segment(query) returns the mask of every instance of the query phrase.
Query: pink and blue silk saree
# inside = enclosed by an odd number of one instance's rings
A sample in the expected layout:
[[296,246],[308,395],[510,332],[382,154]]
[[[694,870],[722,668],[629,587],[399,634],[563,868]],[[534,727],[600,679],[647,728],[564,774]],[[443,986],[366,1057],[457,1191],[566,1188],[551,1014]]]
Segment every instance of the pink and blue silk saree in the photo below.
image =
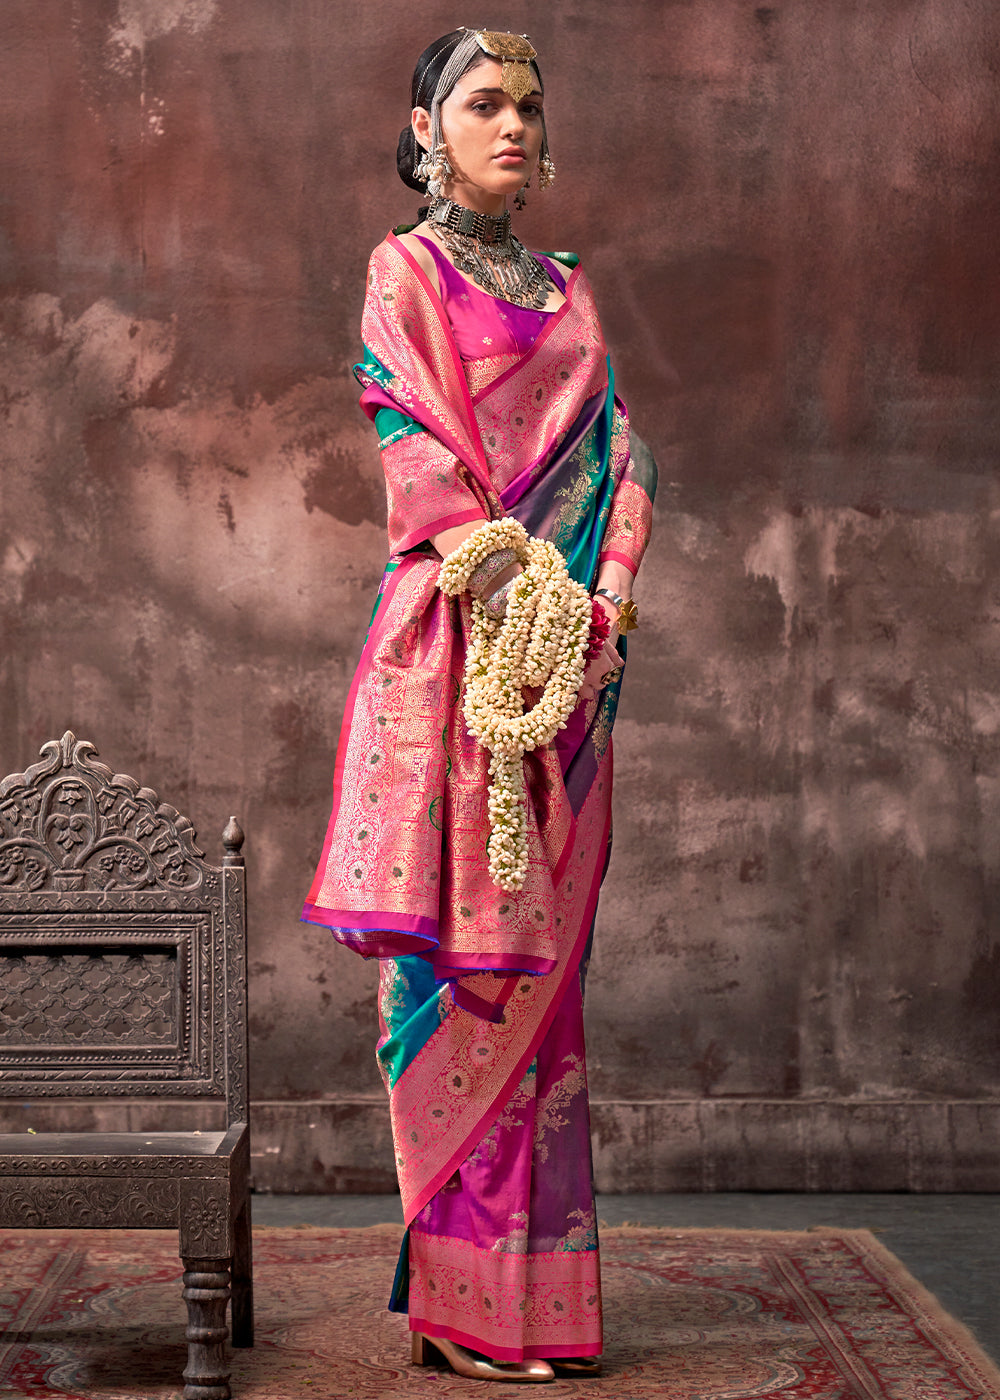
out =
[[362,405],[378,429],[387,485],[391,554],[347,704],[335,768],[333,813],[303,918],[329,927],[343,945],[381,961],[379,1065],[388,1090],[406,1233],[390,1306],[409,1313],[411,1329],[473,1347],[499,1360],[598,1354],[601,1349],[600,1276],[591,1174],[582,1003],[587,950],[610,841],[611,733],[621,682],[577,709],[554,745],[527,755],[529,873],[521,891],[506,894],[488,880],[488,756],[464,729],[462,682],[471,614],[467,595],[449,600],[435,586],[440,560],[429,539],[449,527],[512,514],[533,534],[556,542],[573,577],[591,589],[601,561],[612,557],[636,572],[649,534],[656,469],[618,399],[587,278],[571,254],[547,262],[566,300],[555,313],[526,313],[485,295],[438,259],[440,295],[405,245],[391,234],[372,254],[363,323]]

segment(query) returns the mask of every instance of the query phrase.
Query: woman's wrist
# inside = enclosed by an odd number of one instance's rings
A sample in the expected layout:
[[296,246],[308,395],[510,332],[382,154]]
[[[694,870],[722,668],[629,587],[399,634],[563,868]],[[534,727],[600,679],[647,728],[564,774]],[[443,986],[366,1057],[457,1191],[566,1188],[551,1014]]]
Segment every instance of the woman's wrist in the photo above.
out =
[[487,555],[469,576],[467,587],[471,595],[481,601],[485,601],[498,589],[521,570],[516,551],[510,547],[497,550]]
[[638,608],[632,599],[625,599],[608,589],[600,589],[595,597],[601,601],[607,600],[616,612],[616,629],[621,634],[625,634],[639,627]]
[[623,565],[615,561],[606,561],[599,573],[594,597],[613,612],[617,633],[625,633],[638,627],[638,611],[632,599],[633,574]]
[[480,605],[485,613],[489,616],[500,620],[505,616],[509,598],[514,586],[516,579],[522,571],[519,566],[517,572],[500,583],[486,596],[480,598]]
[[487,615],[499,619],[505,615],[508,599],[515,580],[524,571],[515,550],[511,548],[502,548],[486,556],[470,575],[467,586],[468,591],[473,598],[477,599]]
[[634,575],[623,564],[613,560],[609,560],[601,565],[595,586],[595,590],[605,588],[610,590],[626,601],[631,600],[634,581]]

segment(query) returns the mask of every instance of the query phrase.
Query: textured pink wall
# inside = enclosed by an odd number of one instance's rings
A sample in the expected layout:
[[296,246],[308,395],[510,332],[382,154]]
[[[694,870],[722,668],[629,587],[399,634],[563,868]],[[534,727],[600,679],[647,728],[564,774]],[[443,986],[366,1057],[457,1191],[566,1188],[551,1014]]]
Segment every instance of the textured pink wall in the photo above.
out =
[[[527,241],[581,252],[599,297],[623,392],[662,466],[656,537],[639,590],[644,613],[617,736],[617,843],[588,990],[600,1184],[994,1186],[997,1173],[978,1145],[1000,1125],[998,887],[1000,868],[1000,513],[995,475],[1000,357],[998,30],[993,0],[836,1],[534,4],[513,2],[501,18],[532,33],[545,65],[557,183],[519,221]],[[351,378],[368,249],[416,206],[392,165],[414,57],[429,39],[471,16],[439,3],[351,6],[295,0],[6,0],[0,62],[0,292],[2,303],[0,542],[0,773],[24,767],[44,740],[70,727],[193,817],[209,849],[231,809],[246,823],[251,867],[254,1060],[262,1182],[310,1187],[385,1183],[384,1112],[373,1062],[373,972],[296,919],[325,828],[339,713],[385,555],[378,457]]]

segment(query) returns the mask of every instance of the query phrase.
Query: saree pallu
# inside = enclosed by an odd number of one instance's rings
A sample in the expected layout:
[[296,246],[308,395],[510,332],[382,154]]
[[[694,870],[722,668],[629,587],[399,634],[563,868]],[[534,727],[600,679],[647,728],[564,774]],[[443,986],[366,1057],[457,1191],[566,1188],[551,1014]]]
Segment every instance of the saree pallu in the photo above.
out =
[[574,578],[591,588],[601,559],[618,558],[636,570],[648,535],[655,468],[617,401],[593,300],[579,266],[568,277],[565,305],[550,316],[530,352],[462,364],[439,300],[405,247],[391,236],[372,256],[364,320],[363,405],[379,429],[389,504],[390,558],[346,709],[336,767],[333,810],[324,851],[303,915],[363,955],[382,958],[379,1064],[388,1088],[407,1238],[392,1305],[410,1308],[411,1327],[478,1347],[501,1360],[600,1351],[599,1281],[590,1175],[581,1000],[581,968],[610,835],[611,731],[621,682],[576,709],[555,743],[526,756],[529,873],[520,892],[501,892],[487,877],[489,755],[468,735],[462,711],[462,682],[471,618],[469,598],[447,599],[435,586],[440,562],[428,539],[451,526],[509,514],[558,545]]

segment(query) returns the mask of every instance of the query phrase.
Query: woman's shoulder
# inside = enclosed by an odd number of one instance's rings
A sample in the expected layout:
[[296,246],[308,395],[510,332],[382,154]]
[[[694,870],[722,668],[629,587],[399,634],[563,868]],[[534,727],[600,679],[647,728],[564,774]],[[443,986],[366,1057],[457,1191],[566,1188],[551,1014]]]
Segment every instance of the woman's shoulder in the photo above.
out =
[[369,266],[378,268],[389,264],[398,263],[402,255],[408,254],[418,265],[436,291],[438,290],[438,275],[433,256],[426,240],[414,232],[415,225],[400,225],[392,230],[373,251],[370,258]]

